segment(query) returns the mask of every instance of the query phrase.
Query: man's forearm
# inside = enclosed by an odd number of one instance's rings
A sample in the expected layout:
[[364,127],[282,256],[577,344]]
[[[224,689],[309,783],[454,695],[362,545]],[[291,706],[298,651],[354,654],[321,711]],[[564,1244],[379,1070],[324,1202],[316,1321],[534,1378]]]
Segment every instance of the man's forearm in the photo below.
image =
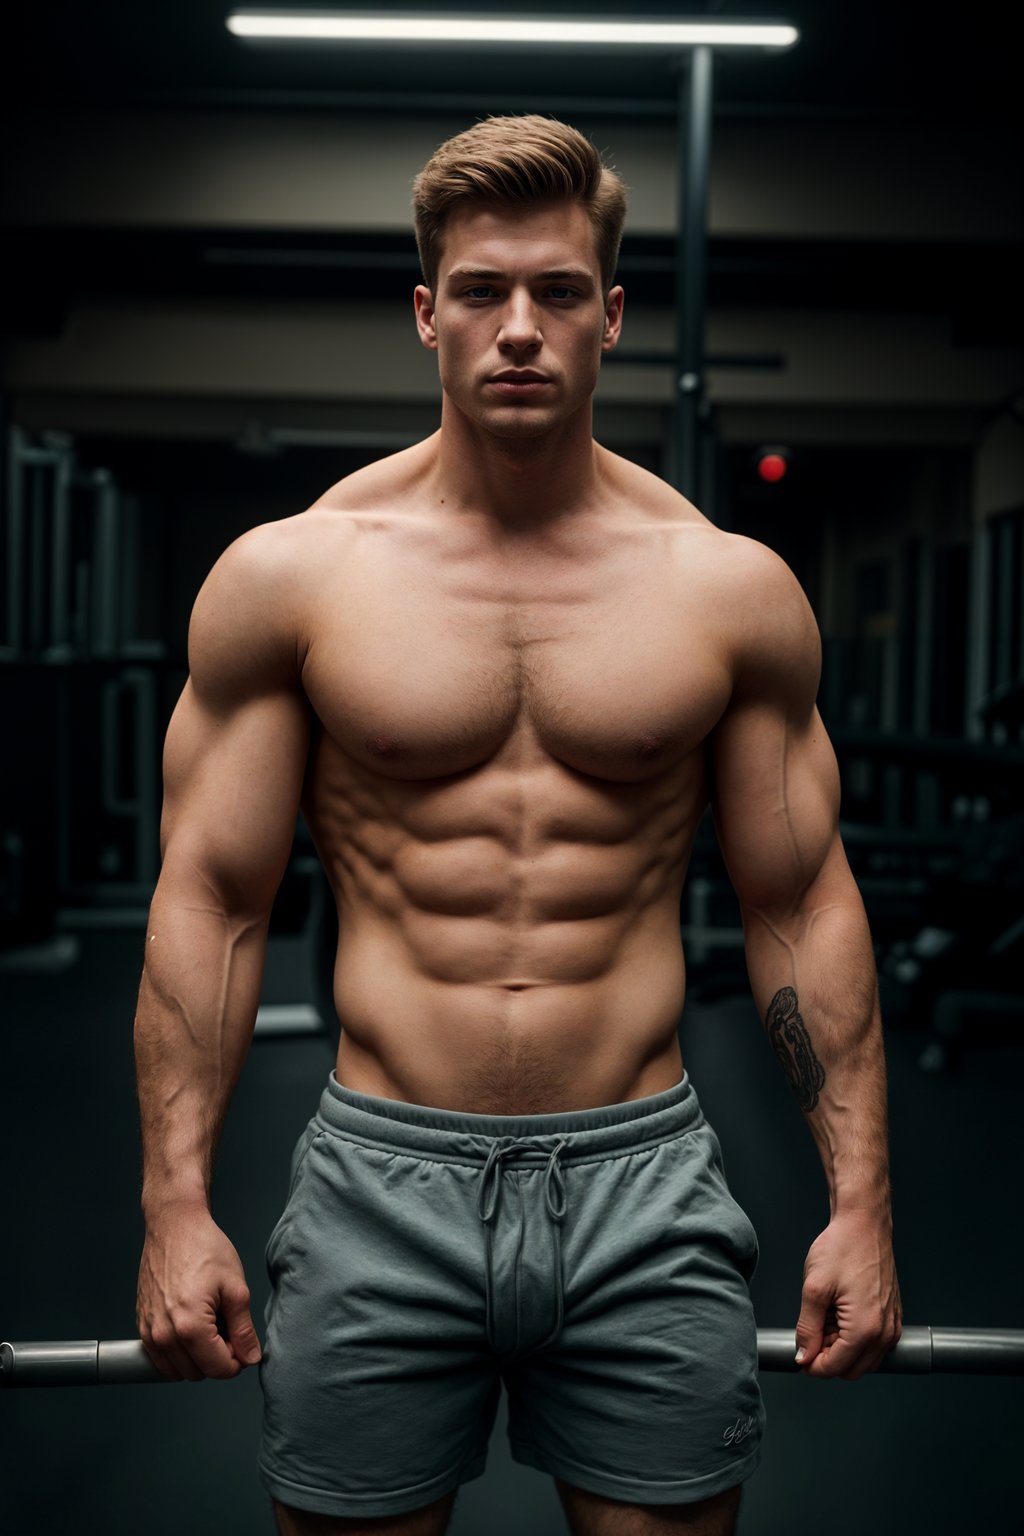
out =
[[231,1093],[239,1076],[251,1039],[259,997],[266,949],[267,917],[231,915],[207,896],[189,899],[158,887],[152,903],[135,1025],[135,1049],[143,1154],[143,1210],[147,1217],[171,1202],[209,1202],[214,1157]]
[[811,892],[799,906],[784,913],[763,909],[744,912],[748,968],[753,992],[772,1046],[803,1111],[822,1160],[833,1215],[848,1209],[866,1209],[889,1221],[890,1201],[885,1062],[874,957],[864,908],[851,876],[838,893],[833,885],[827,900]]

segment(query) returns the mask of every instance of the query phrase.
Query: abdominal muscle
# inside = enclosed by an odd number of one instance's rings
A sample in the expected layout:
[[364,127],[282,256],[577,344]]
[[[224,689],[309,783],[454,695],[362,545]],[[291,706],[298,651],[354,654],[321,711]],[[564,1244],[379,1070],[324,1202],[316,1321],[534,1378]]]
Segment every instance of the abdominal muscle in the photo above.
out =
[[307,784],[306,814],[339,906],[339,937],[333,996],[342,1028],[336,1066],[338,1082],[361,1093],[461,1112],[516,1115],[569,1112],[650,1096],[675,1086],[683,1074],[677,1027],[684,997],[684,967],[679,928],[679,895],[700,804],[700,761],[687,760],[654,783],[594,785],[552,761],[491,763],[470,775],[424,785],[367,775],[324,740]]
[[387,937],[341,940],[334,995],[342,1027],[336,1066],[337,1081],[358,1092],[462,1112],[516,1115],[556,1113],[618,1103],[658,1093],[679,1082],[683,1067],[676,1029],[682,1006],[683,974],[677,919],[674,952],[670,943],[634,944],[635,958],[588,982],[439,982],[402,963],[400,948]]

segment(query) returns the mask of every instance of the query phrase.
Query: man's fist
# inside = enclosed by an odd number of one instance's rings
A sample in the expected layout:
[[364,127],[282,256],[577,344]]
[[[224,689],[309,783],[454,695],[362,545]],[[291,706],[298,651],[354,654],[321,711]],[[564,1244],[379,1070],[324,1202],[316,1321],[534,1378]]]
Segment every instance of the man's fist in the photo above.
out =
[[893,1256],[890,1224],[865,1212],[855,1211],[836,1215],[811,1246],[805,1266],[800,1313],[796,1328],[797,1359],[806,1375],[854,1380],[875,1369],[898,1341],[902,1327],[900,1297]]
[[180,1203],[165,1207],[148,1223],[138,1282],[137,1325],[144,1347],[158,1369],[173,1380],[235,1377],[247,1365],[260,1361],[261,1350],[249,1309],[250,1296],[238,1252],[214,1222],[205,1205]]

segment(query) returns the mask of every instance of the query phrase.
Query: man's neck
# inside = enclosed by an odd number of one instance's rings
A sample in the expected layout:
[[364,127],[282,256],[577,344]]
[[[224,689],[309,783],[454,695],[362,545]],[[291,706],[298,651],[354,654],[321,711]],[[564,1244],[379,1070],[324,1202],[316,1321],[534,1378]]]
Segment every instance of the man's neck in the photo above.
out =
[[511,532],[518,526],[535,528],[553,524],[594,504],[598,478],[597,461],[598,449],[592,437],[592,413],[589,401],[586,408],[548,434],[535,437],[500,437],[484,431],[445,399],[433,479],[436,493],[453,510],[486,515]]

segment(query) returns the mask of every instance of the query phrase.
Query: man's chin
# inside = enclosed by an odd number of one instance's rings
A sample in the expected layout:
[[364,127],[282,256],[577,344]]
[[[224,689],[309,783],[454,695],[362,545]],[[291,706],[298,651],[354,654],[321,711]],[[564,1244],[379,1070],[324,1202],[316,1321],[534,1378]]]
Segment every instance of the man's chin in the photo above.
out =
[[484,409],[476,417],[479,426],[492,436],[516,440],[525,440],[546,436],[561,425],[563,418],[556,412],[549,408],[544,409],[533,406],[514,405]]
[[547,437],[560,423],[546,419],[529,422],[500,420],[483,422],[484,429],[492,436],[508,440],[527,441]]

